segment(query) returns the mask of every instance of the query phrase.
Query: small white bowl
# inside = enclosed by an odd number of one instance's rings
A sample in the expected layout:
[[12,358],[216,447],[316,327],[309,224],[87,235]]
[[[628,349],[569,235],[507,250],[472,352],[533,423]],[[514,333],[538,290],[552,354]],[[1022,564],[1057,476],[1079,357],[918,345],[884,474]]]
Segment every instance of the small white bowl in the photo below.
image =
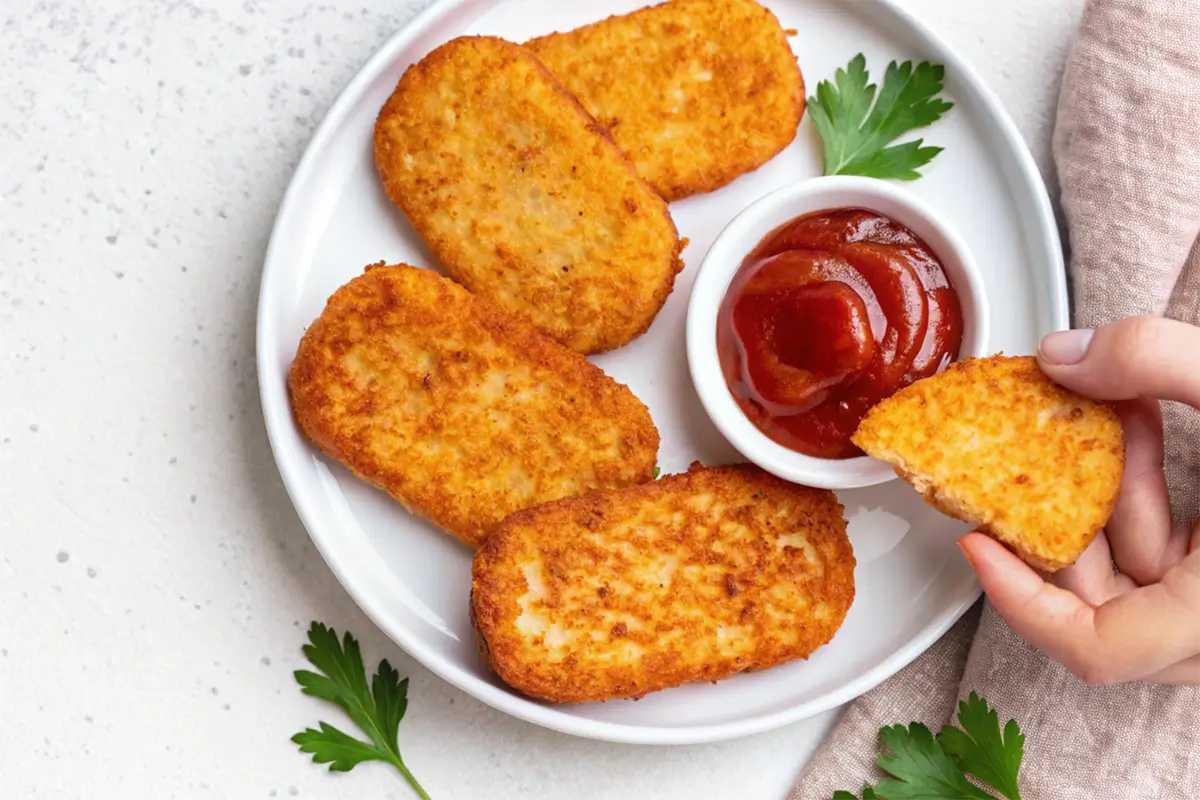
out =
[[960,301],[965,325],[959,358],[987,355],[989,316],[983,283],[973,258],[958,233],[926,202],[894,185],[875,179],[846,176],[819,177],[782,188],[759,199],[735,217],[714,241],[697,274],[690,299],[687,322],[687,349],[691,377],[707,414],[730,443],[747,458],[777,476],[796,483],[828,489],[844,489],[877,485],[897,476],[890,465],[866,456],[844,459],[824,459],[797,453],[772,440],[752,423],[741,410],[725,381],[717,349],[717,316],[727,290],[747,254],[775,229],[795,218],[812,212],[857,206],[874,211],[903,224],[927,244],[940,261]]

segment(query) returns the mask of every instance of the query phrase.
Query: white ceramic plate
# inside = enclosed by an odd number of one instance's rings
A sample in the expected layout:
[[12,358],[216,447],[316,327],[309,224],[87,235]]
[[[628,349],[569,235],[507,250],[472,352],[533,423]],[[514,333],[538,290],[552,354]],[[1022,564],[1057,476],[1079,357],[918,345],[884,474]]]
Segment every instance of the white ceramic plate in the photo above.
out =
[[[377,52],[334,104],[300,163],[280,209],[264,267],[258,322],[259,378],[266,423],[280,471],[299,515],[330,566],[361,607],[391,638],[435,673],[483,701],[515,716],[571,734],[631,743],[694,743],[738,737],[784,725],[850,700],[899,670],[936,640],[978,597],[978,587],[954,543],[963,526],[930,510],[902,481],[839,494],[850,515],[850,533],[858,560],[856,601],[836,638],[809,660],[720,682],[668,690],[636,701],[554,707],[527,699],[499,684],[478,657],[467,612],[470,552],[315,452],[300,435],[289,412],[284,380],[298,341],[329,295],[370,263],[404,261],[433,268],[434,260],[380,188],[373,165],[372,132],[375,116],[405,68],[447,39],[470,33],[497,34],[516,41],[636,9],[641,0],[581,3],[544,0],[473,2],[441,0]],[[889,59],[930,59],[947,65],[947,95],[957,106],[925,134],[929,142],[946,147],[919,182],[906,185],[949,218],[974,252],[990,298],[993,348],[1011,353],[1033,353],[1040,333],[1067,326],[1067,300],[1060,244],[1044,186],[1009,117],[961,59],[905,11],[878,0],[774,0],[768,3],[785,26],[799,30],[792,43],[810,90],[861,51],[877,79]],[[691,386],[685,354],[684,317],[695,272],[713,238],[740,210],[773,189],[820,173],[818,139],[806,116],[795,142],[767,166],[718,191],[671,204],[678,231],[692,241],[682,256],[688,265],[650,331],[626,348],[594,359],[614,378],[629,385],[648,406],[662,435],[659,462],[665,472],[683,471],[693,460],[722,464],[738,457],[707,418]]]

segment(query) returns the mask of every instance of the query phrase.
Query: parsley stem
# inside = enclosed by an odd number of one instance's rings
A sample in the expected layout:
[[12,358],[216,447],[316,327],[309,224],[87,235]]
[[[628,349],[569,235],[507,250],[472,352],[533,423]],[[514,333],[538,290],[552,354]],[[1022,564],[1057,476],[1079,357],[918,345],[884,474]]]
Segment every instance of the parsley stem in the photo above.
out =
[[405,765],[402,759],[397,756],[392,762],[401,773],[412,788],[422,800],[432,800],[426,792],[414,776]]

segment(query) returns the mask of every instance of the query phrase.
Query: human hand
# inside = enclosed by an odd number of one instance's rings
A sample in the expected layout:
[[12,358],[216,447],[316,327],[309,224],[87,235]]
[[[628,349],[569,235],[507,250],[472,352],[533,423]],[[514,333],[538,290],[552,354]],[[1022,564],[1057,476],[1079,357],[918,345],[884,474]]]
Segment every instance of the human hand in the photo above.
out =
[[1159,399],[1174,400],[1200,409],[1200,328],[1156,317],[1131,317],[1095,330],[1054,333],[1044,338],[1037,358],[1045,374],[1061,385],[1091,398],[1113,401],[1122,420],[1126,445],[1125,471],[1114,514],[1104,530],[1074,565],[1045,578],[992,538],[974,531],[959,541],[991,603],[1015,631],[1089,684],[1100,685],[1131,681],[1200,685],[1200,521],[1191,530],[1173,527],[1163,466],[1164,444]]

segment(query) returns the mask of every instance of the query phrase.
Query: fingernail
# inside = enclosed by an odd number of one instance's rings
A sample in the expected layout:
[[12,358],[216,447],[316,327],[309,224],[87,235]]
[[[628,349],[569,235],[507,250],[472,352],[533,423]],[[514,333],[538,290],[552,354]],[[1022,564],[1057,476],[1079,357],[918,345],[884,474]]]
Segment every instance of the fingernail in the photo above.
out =
[[975,568],[975,564],[971,554],[968,549],[963,546],[961,539],[956,543],[957,544],[965,558],[973,569]]
[[1048,364],[1059,365],[1075,365],[1082,361],[1094,336],[1094,329],[1080,329],[1051,333],[1044,337],[1041,341],[1039,350],[1042,360]]

